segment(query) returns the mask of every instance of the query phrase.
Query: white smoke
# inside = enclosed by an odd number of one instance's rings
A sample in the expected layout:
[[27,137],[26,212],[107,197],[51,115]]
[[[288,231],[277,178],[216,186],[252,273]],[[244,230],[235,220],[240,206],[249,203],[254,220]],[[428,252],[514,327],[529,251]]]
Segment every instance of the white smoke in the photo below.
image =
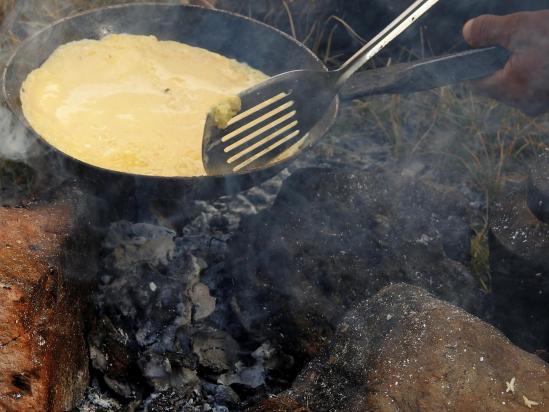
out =
[[29,157],[32,150],[33,140],[28,137],[25,127],[17,121],[17,120],[7,108],[0,106],[0,158],[18,161],[23,161]]

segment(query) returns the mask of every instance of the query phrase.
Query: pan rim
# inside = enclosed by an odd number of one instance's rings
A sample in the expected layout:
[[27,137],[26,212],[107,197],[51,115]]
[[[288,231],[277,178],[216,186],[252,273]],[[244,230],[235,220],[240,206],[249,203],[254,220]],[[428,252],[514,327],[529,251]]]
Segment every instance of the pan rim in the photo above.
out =
[[[2,72],[2,93],[4,100],[12,114],[43,144],[63,156],[85,167],[120,176],[153,181],[165,181],[169,180],[182,181],[192,181],[203,178],[226,179],[256,175],[269,172],[273,175],[282,170],[303,154],[304,149],[291,156],[274,163],[267,168],[258,169],[250,172],[236,172],[222,175],[170,176],[149,175],[119,171],[91,164],[67,154],[50,143],[37,132],[28,122],[23,113],[14,108],[9,98],[9,94],[6,87],[8,73],[21,48],[55,27],[73,19],[107,10],[130,8],[141,8],[150,7],[159,8],[196,9],[202,12],[226,15],[236,19],[243,20],[250,24],[257,25],[273,32],[301,48],[318,64],[320,70],[329,71],[322,60],[304,44],[290,35],[275,27],[250,17],[226,10],[193,5],[157,3],[151,2],[135,3],[113,5],[93,8],[85,11],[69,15],[55,21],[23,40],[16,48],[7,60]],[[335,97],[333,104],[333,108],[322,136],[329,131],[337,119],[340,105],[339,96]],[[316,141],[309,146],[314,145]]]

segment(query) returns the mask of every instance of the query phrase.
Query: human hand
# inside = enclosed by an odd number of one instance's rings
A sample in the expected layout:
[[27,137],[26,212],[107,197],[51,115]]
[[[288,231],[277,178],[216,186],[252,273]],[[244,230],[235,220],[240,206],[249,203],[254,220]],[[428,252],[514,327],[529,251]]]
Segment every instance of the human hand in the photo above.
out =
[[512,55],[505,67],[490,77],[472,83],[476,91],[517,108],[530,115],[537,115],[549,111],[549,10],[534,12],[523,12],[502,16],[486,15],[475,18],[466,23],[463,30],[464,39],[473,47],[481,47],[499,45],[511,51]]

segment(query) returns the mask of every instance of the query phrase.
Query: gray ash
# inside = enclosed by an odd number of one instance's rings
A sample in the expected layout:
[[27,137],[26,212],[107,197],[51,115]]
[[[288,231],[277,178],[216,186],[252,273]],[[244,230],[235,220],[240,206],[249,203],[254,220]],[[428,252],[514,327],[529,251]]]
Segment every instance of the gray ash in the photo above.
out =
[[[117,403],[129,404],[136,402],[145,410],[230,410],[288,386],[293,359],[266,339],[248,336],[233,314],[226,286],[227,278],[225,262],[226,242],[239,225],[242,216],[254,214],[271,204],[282,179],[278,177],[265,185],[232,198],[222,198],[212,202],[196,201],[193,208],[194,217],[185,225],[178,228],[161,226],[160,221],[169,226],[171,222],[152,210],[151,215],[157,215],[149,223],[121,221],[110,224],[103,242],[99,285],[94,298],[96,317],[88,337],[91,361],[98,385],[90,388],[88,399],[81,405],[80,410],[117,410]],[[112,393],[112,406],[106,406],[105,393]]]

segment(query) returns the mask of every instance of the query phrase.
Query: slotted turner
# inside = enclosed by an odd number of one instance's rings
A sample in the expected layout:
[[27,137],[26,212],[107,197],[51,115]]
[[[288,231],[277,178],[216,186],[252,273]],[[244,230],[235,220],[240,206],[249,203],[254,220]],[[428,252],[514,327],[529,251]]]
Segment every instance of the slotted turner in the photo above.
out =
[[241,113],[232,119],[224,129],[217,128],[214,115],[210,114],[207,119],[203,139],[203,160],[207,173],[211,175],[220,175],[249,172],[266,166],[294,144],[297,148],[307,137],[308,132],[319,122],[342,87],[351,76],[389,43],[409,27],[440,0],[418,0],[343,65],[339,70],[330,72],[302,70],[285,73],[274,77],[253,88],[244,91],[240,96],[242,104]]

